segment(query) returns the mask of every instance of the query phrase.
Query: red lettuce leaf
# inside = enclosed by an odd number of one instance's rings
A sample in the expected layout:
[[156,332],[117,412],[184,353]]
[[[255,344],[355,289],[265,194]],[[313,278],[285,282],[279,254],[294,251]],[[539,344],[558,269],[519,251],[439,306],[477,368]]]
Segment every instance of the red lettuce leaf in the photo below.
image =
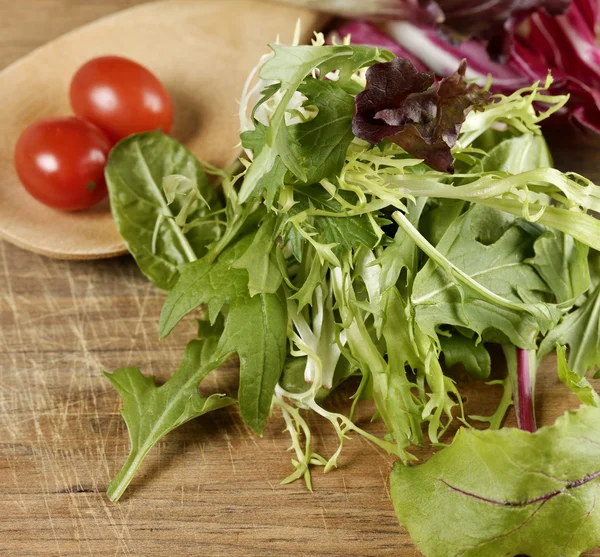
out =
[[411,62],[402,58],[396,58],[390,62],[372,65],[366,72],[366,89],[356,96],[352,130],[355,136],[374,144],[387,139],[399,145],[413,156],[424,159],[425,163],[434,169],[445,172],[453,172],[453,160],[451,149],[455,144],[463,122],[471,109],[480,109],[487,103],[488,93],[475,84],[470,84],[465,81],[466,62],[462,62],[454,74],[436,83],[432,72],[419,72]]

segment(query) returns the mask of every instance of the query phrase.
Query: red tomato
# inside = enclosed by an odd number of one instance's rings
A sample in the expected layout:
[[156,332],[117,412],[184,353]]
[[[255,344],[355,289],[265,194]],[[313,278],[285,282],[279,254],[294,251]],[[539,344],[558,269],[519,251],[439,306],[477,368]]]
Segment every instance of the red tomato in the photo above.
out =
[[54,208],[66,210],[78,210],[88,208],[102,200],[107,193],[104,175],[104,169],[111,146],[111,142],[102,131],[92,124],[75,117],[41,119],[24,130],[17,143],[15,151],[15,164],[20,180],[31,195],[43,203]]
[[167,134],[171,130],[173,115],[171,99],[161,82],[147,69],[134,61],[116,56],[105,56],[90,60],[79,69],[73,78],[70,89],[71,105],[76,115],[97,125],[115,142],[135,133],[160,129]]

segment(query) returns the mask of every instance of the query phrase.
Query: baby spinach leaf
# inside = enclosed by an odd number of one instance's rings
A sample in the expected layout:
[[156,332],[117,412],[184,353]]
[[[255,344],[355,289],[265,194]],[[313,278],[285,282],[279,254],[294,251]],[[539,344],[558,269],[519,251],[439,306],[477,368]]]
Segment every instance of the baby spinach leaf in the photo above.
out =
[[143,376],[137,368],[132,367],[119,369],[105,375],[117,390],[123,401],[123,407],[121,411],[128,428],[131,445],[130,453],[124,465],[108,486],[107,495],[113,501],[118,500],[129,484],[149,450],[167,433],[186,422],[215,409],[234,404],[235,400],[215,393],[206,399],[198,393],[198,385],[207,374],[221,364],[224,358],[215,359],[219,330],[211,331],[207,329],[204,338],[191,341],[186,348],[182,362],[176,373],[162,386],[156,386],[154,377]]
[[533,434],[510,428],[483,431],[461,428],[450,447],[439,452],[424,464],[409,467],[396,463],[391,476],[391,494],[400,523],[406,527],[417,546],[429,557],[486,557],[523,554],[532,557],[576,557],[600,544],[600,505],[596,504],[600,480],[600,409],[592,407],[583,407],[578,410],[566,413],[552,426],[542,428]]
[[169,293],[162,309],[159,324],[159,334],[161,338],[166,337],[182,318],[201,305],[206,303],[209,320],[214,323],[223,306],[248,291],[248,272],[244,269],[237,269],[232,266],[244,254],[252,243],[253,235],[246,235],[234,244],[225,249],[214,263],[209,263],[205,258],[183,265],[180,269],[180,278]]
[[440,335],[439,338],[442,352],[444,356],[446,366],[451,367],[457,364],[461,363],[470,374],[478,378],[484,379],[488,378],[491,372],[491,359],[488,351],[482,342],[476,343],[477,338],[468,338],[456,332],[450,337]]
[[487,172],[504,172],[514,175],[533,170],[552,167],[553,163],[547,143],[541,134],[526,133],[520,136],[505,139],[494,146],[481,161],[480,170]]
[[240,381],[238,398],[242,416],[245,422],[261,436],[263,432],[266,419],[269,415],[275,387],[282,373],[286,357],[287,347],[287,311],[284,297],[280,291],[278,294],[258,294],[251,298],[247,293],[232,301],[217,351],[219,358],[225,358],[234,353],[238,354],[240,361]]
[[193,228],[184,233],[174,220],[181,208],[181,203],[176,198],[170,205],[166,200],[162,187],[164,176],[177,175],[187,178],[198,188],[199,198],[195,209],[189,215],[189,219],[198,219],[221,207],[218,197],[197,159],[181,144],[174,139],[159,132],[149,132],[131,136],[118,143],[111,152],[105,169],[105,173],[111,204],[113,219],[126,245],[142,272],[159,288],[169,290],[177,281],[179,265],[203,256],[208,246],[219,237],[219,227],[213,223]]

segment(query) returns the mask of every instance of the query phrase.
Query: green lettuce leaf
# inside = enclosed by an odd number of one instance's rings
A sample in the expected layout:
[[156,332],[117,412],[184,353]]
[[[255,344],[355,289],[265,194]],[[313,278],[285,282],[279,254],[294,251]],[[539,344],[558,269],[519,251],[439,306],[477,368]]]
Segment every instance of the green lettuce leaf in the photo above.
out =
[[[344,164],[348,147],[354,136],[351,128],[354,109],[354,98],[333,82],[314,79],[307,79],[298,88],[299,92],[307,97],[305,104],[316,108],[318,112],[316,116],[307,122],[301,123],[288,127],[289,133],[293,141],[290,144],[290,152],[294,159],[299,162],[305,171],[304,182],[314,183],[326,178],[335,179]],[[284,162],[289,168],[289,164],[284,158]]]
[[592,407],[583,407],[579,410],[566,413],[552,426],[542,428],[533,434],[511,428],[481,431],[460,429],[451,446],[439,452],[423,465],[409,467],[396,463],[391,476],[391,492],[398,519],[408,530],[416,544],[427,557],[498,557],[524,555],[531,557],[576,557],[600,544],[600,505],[596,504],[600,480],[600,409]]
[[131,444],[130,453],[124,465],[108,486],[107,492],[108,498],[114,501],[119,499],[131,481],[146,455],[157,442],[170,431],[192,419],[213,410],[234,404],[236,400],[217,394],[205,398],[198,393],[198,385],[206,375],[224,361],[224,357],[218,357],[216,352],[220,329],[210,329],[204,324],[200,325],[203,338],[191,341],[186,348],[181,365],[175,374],[162,386],[156,386],[154,377],[142,375],[137,367],[122,368],[105,375],[121,396],[123,403],[122,414],[127,425]]

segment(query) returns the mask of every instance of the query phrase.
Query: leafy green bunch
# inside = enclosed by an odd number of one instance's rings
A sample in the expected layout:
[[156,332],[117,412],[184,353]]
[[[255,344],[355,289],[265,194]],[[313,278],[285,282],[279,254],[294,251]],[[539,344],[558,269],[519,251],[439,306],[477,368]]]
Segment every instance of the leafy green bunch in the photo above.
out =
[[[131,454],[107,491],[113,501],[121,496],[147,453],[162,436],[187,421],[215,409],[237,403],[244,421],[260,435],[274,407],[281,411],[292,440],[294,470],[284,482],[303,478],[310,489],[312,466],[335,467],[349,432],[361,435],[400,459],[392,474],[392,492],[397,514],[426,555],[576,555],[600,542],[600,513],[594,505],[600,471],[594,461],[600,445],[598,396],[585,376],[600,364],[600,279],[597,273],[600,223],[589,213],[600,210],[600,188],[581,176],[555,170],[538,123],[563,106],[568,98],[545,93],[552,80],[503,96],[492,96],[464,80],[464,67],[439,83],[381,49],[344,44],[326,46],[318,35],[312,46],[272,46],[273,53],[259,64],[257,85],[246,87],[241,105],[241,140],[247,156],[237,174],[200,164],[180,143],[157,132],[137,135],[120,142],[112,152],[106,172],[115,222],[140,268],[156,286],[168,291],[158,327],[162,338],[195,309],[204,308],[197,337],[188,344],[179,370],[161,387],[134,368],[125,368],[106,375],[120,393],[131,440]],[[465,416],[458,386],[442,367],[460,363],[484,385],[491,372],[490,342],[501,345],[508,363],[502,400],[493,416]],[[555,425],[536,431],[533,398],[537,362],[558,345],[558,377],[583,401],[582,409],[566,414]],[[198,383],[235,353],[240,359],[238,400],[224,395],[200,396]],[[337,450],[328,457],[315,452],[304,413],[310,410],[330,421],[340,440]],[[352,375],[361,378],[348,415],[326,409],[322,401]],[[370,398],[389,433],[381,439],[353,423],[356,404]],[[464,424],[451,446],[417,467],[412,449],[429,443],[443,448],[444,435],[456,417]],[[499,428],[513,399],[520,429]],[[220,179],[222,196],[211,186],[205,171]],[[555,528],[569,515],[569,532]]]

